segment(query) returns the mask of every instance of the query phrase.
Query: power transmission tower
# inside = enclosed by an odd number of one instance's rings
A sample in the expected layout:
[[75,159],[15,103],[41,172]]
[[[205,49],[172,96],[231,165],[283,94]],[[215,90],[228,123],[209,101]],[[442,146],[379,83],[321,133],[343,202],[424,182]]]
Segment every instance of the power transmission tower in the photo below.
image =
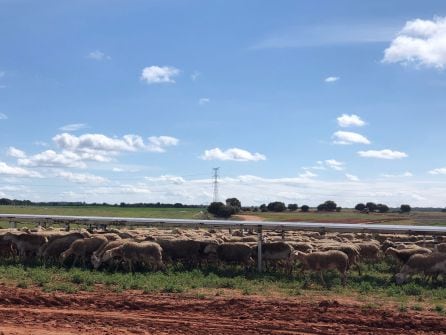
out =
[[218,179],[219,175],[218,173],[220,168],[218,166],[217,168],[213,168],[214,173],[213,178],[214,178],[213,185],[213,202],[218,202]]

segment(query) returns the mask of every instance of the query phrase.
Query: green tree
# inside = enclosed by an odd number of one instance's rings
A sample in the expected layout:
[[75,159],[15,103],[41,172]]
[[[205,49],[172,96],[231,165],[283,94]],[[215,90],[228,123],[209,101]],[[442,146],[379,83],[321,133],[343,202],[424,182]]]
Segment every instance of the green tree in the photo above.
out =
[[294,211],[298,210],[298,205],[296,204],[288,204],[288,205],[287,207],[289,211]]
[[309,212],[310,208],[308,205],[304,205],[302,206],[301,207],[301,211],[304,212]]
[[411,207],[411,206],[407,204],[402,204],[404,205],[401,205],[400,209],[401,213],[410,213],[412,208]]
[[362,212],[366,207],[366,205],[362,203],[358,203],[355,207],[355,210],[360,211]]
[[286,207],[284,203],[276,201],[277,202],[273,202],[269,203],[267,207],[269,211],[278,212],[282,212],[286,210]]

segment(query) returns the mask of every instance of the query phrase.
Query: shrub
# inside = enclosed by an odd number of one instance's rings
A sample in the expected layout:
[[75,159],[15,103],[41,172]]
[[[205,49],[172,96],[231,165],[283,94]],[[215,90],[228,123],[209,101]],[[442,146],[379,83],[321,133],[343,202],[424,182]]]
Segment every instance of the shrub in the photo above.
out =
[[288,206],[287,206],[289,211],[294,211],[298,210],[298,205],[296,204],[288,204]]
[[309,212],[310,208],[308,205],[304,205],[302,206],[301,207],[301,211],[304,212]]
[[268,204],[267,208],[269,211],[278,212],[282,212],[286,210],[286,207],[284,203],[276,201],[277,202],[272,202]]
[[401,213],[407,213],[411,212],[411,206],[406,204],[402,204],[404,205],[401,205],[400,209]]
[[355,210],[360,211],[362,212],[366,207],[366,205],[362,203],[360,203],[355,206]]
[[317,208],[318,211],[334,211],[338,208],[337,204],[333,201],[330,200],[325,202],[324,203],[319,205]]

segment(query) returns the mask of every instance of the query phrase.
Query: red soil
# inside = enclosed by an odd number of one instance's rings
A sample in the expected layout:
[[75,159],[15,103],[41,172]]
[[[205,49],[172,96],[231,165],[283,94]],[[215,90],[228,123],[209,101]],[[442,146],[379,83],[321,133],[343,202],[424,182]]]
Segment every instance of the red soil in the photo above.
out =
[[323,334],[446,334],[446,317],[428,314],[400,313],[392,310],[376,309],[364,309],[350,302],[341,303],[334,301],[303,302],[296,298],[292,300],[286,299],[253,297],[229,298],[220,297],[201,299],[179,295],[128,293],[119,294],[102,292],[70,294],[54,293],[44,293],[38,290],[11,288],[0,285],[0,334],[90,334],[235,334]]

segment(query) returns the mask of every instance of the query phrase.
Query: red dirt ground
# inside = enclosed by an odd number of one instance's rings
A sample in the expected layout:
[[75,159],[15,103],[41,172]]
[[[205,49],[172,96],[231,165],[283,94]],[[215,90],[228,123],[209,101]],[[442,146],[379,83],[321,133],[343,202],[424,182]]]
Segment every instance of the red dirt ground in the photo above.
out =
[[104,292],[68,294],[58,293],[44,293],[38,290],[12,288],[0,285],[0,334],[57,334],[61,335],[72,334],[226,334],[320,334],[446,334],[446,318],[432,314],[399,313],[395,311],[376,309],[365,309],[353,304],[334,301],[302,302],[299,298],[285,299],[254,297],[228,298],[218,297],[201,299],[179,295],[152,295],[137,293],[108,293]]

